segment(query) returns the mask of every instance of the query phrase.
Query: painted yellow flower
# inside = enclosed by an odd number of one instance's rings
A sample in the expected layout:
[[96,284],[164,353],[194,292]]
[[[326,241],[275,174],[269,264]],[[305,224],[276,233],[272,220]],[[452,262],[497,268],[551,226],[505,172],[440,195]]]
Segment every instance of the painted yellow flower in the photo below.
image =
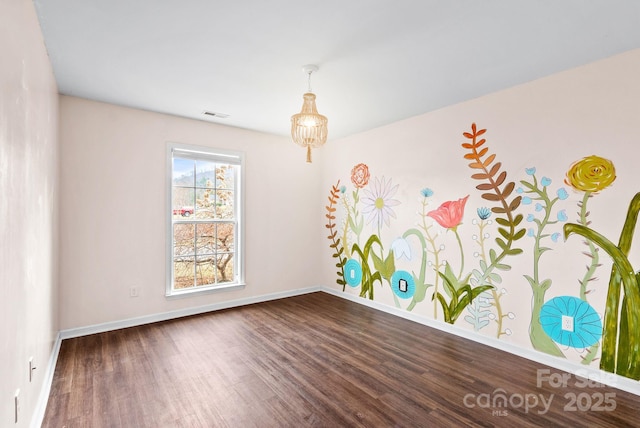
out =
[[586,192],[597,193],[611,185],[616,178],[615,167],[611,161],[598,156],[593,155],[584,158],[574,163],[567,172],[565,183],[577,190]]

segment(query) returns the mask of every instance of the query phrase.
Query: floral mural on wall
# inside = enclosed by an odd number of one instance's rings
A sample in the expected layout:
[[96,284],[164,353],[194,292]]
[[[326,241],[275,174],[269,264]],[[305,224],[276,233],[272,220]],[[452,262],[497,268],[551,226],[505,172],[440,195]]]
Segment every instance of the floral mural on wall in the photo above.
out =
[[[491,152],[486,139],[486,130],[472,124],[461,145],[476,188],[457,195],[441,196],[429,186],[420,189],[415,221],[405,230],[398,223],[397,208],[408,204],[397,197],[403,184],[369,170],[368,164],[360,163],[351,168],[349,185],[341,185],[340,179],[330,190],[326,212],[328,237],[336,268],[336,284],[358,290],[360,297],[375,300],[379,289],[391,295],[396,307],[409,311],[417,310],[445,323],[466,325],[474,330],[500,339],[514,334],[508,324],[517,317],[529,320],[528,341],[533,349],[564,359],[571,351],[585,365],[598,364],[601,369],[640,380],[640,273],[636,274],[628,258],[640,207],[640,193],[631,201],[618,245],[591,228],[589,201],[614,183],[616,176],[613,162],[598,156],[586,156],[570,165],[564,178],[556,179],[542,173],[534,166],[516,172],[522,179],[512,180],[495,153]],[[574,255],[587,260],[585,271],[575,273],[578,285],[570,294],[547,293],[554,287],[554,271],[546,261],[573,235],[581,235],[585,250]],[[596,273],[602,268],[601,250],[613,259],[605,307],[594,307],[588,300],[593,287],[599,287]],[[504,296],[511,293],[531,299],[530,313],[517,315],[515,308],[505,307]],[[576,221],[569,222],[569,190],[580,196]],[[484,202],[479,206],[469,206],[472,193]],[[512,272],[514,263],[525,267],[525,271]]]

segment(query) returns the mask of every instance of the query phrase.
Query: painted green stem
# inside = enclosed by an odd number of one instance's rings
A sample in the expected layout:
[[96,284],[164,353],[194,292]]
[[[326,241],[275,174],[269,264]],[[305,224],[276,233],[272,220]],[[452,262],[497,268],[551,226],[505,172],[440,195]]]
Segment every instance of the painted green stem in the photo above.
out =
[[[633,197],[620,237],[619,246],[616,246],[604,236],[585,226],[574,224],[568,224],[564,226],[565,239],[573,233],[583,236],[593,242],[605,251],[614,260],[608,290],[603,331],[601,369],[620,374],[637,380],[640,379],[640,292],[638,286],[638,280],[627,257],[630,250],[632,240],[640,209],[640,192]],[[619,318],[621,284],[624,291],[623,311]]]
[[[434,269],[435,273],[434,288],[434,293],[438,293],[439,285],[439,277],[440,261],[439,256],[440,250],[436,247],[435,238],[431,234],[429,230],[431,226],[426,224],[427,212],[427,203],[425,197],[422,203],[422,223],[420,226],[424,231],[426,237],[431,246],[431,251],[434,256]],[[434,305],[433,311],[434,319],[437,319],[437,303],[434,299],[433,305]]]
[[[600,266],[599,261],[599,255],[598,250],[590,240],[584,240],[589,249],[589,253],[584,253],[589,256],[591,261],[580,283],[580,298],[587,303],[588,283],[593,280],[597,269]],[[589,224],[587,217],[588,216],[587,205],[588,201],[592,194],[590,191],[586,191],[580,204],[579,223],[584,226],[588,226]],[[596,356],[600,346],[599,342],[590,347],[581,362],[584,366],[590,364]]]
[[420,242],[422,251],[421,252],[421,265],[419,274],[416,278],[415,272],[413,275],[416,287],[416,291],[410,303],[407,308],[407,312],[413,310],[416,304],[424,300],[427,288],[430,286],[426,284],[426,273],[427,259],[426,242],[424,236],[418,229],[413,228],[406,231],[403,235],[405,239],[412,235],[416,236]]
[[352,253],[358,254],[361,260],[362,276],[362,285],[360,295],[362,297],[367,297],[372,300],[374,299],[374,289],[373,285],[377,279],[382,285],[382,278],[380,272],[377,271],[372,273],[370,268],[368,259],[372,250],[372,244],[377,243],[382,249],[382,245],[379,239],[376,235],[371,235],[365,244],[363,249],[360,248],[358,244],[353,244],[352,249]]
[[545,301],[545,295],[551,284],[551,280],[547,279],[541,282],[539,276],[539,262],[542,255],[546,249],[540,247],[540,241],[543,228],[550,214],[550,206],[545,214],[545,219],[542,221],[537,234],[534,247],[534,268],[533,277],[525,276],[529,282],[533,293],[531,318],[529,331],[530,339],[534,349],[559,357],[564,357],[564,355],[556,343],[544,331],[540,322],[540,313]]
[[343,199],[347,215],[345,223],[344,223],[342,240],[344,245],[347,258],[351,258],[351,252],[348,243],[348,230],[351,229],[356,236],[355,241],[360,246],[360,238],[364,223],[364,220],[358,210],[359,194],[359,188],[352,192],[353,199],[353,208],[350,207],[346,195]]
[[543,202],[544,212],[544,216],[542,220],[536,219],[537,229],[537,233],[535,237],[533,268],[533,276],[524,275],[532,288],[532,308],[529,332],[530,340],[534,349],[559,357],[565,357],[559,347],[543,329],[540,320],[540,313],[545,301],[545,295],[552,283],[550,279],[541,280],[539,272],[540,259],[545,252],[551,249],[541,246],[541,240],[549,235],[543,233],[547,225],[558,223],[555,221],[550,221],[551,212],[554,205],[560,198],[549,199],[545,186],[543,189],[539,189],[537,179],[533,176],[534,181],[533,184],[525,181],[520,182],[529,189],[526,193],[534,193],[538,196],[534,198]]
[[[503,325],[503,319],[507,316],[503,313],[500,301],[501,295],[493,284],[490,278],[487,278],[487,284],[492,286],[490,291],[492,295],[493,299],[491,304],[496,310],[496,317],[494,321],[497,325],[496,337],[500,338],[504,333],[502,329]],[[479,231],[479,236],[478,243],[480,247],[481,251],[481,258],[486,264],[487,260],[485,246],[484,228],[486,227],[487,223],[482,219],[478,225]]]
[[[442,293],[434,293],[432,300],[440,302],[443,312],[445,322],[452,324],[456,322],[458,318],[465,308],[472,303],[475,298],[483,292],[493,288],[489,285],[479,286],[472,288],[467,282],[469,277],[465,278],[464,284],[458,288],[445,274],[438,272],[443,280],[443,285],[451,296],[448,303]],[[450,266],[447,264],[447,270],[450,270]]]
[[[580,298],[585,301],[587,301],[587,286],[594,276],[596,271],[599,266],[599,255],[597,249],[590,240],[586,240],[586,244],[588,245],[591,262],[587,268],[587,270],[580,283]],[[581,205],[580,213],[580,224],[586,227],[588,223],[587,217],[588,213],[587,208],[587,203],[592,193],[587,190],[584,195]]]
[[452,229],[456,237],[459,246],[460,252],[461,261],[460,266],[460,270],[458,276],[459,280],[461,278],[464,271],[464,252],[461,240],[457,230],[457,226],[453,228]]

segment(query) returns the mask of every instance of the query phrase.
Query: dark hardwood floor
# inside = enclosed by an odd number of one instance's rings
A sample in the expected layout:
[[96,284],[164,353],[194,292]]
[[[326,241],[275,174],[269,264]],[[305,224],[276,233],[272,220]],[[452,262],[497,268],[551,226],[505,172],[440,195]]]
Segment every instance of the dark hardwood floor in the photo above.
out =
[[[567,387],[545,381],[537,388],[537,369],[548,369],[547,375],[557,381],[563,372],[324,293],[306,295],[63,341],[61,347],[43,427],[252,427],[459,427],[463,426],[548,427],[607,427],[640,426],[640,397],[608,387],[582,387],[582,380],[566,373]],[[501,393],[508,399],[505,407],[491,406]]]

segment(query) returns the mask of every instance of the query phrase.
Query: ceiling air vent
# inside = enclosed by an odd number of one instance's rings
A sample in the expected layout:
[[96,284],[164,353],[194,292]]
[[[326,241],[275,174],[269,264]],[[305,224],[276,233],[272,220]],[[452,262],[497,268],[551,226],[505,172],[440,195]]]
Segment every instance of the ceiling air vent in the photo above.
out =
[[229,117],[229,115],[224,113],[208,111],[203,111],[203,115],[204,115],[211,118],[217,118],[224,119]]

